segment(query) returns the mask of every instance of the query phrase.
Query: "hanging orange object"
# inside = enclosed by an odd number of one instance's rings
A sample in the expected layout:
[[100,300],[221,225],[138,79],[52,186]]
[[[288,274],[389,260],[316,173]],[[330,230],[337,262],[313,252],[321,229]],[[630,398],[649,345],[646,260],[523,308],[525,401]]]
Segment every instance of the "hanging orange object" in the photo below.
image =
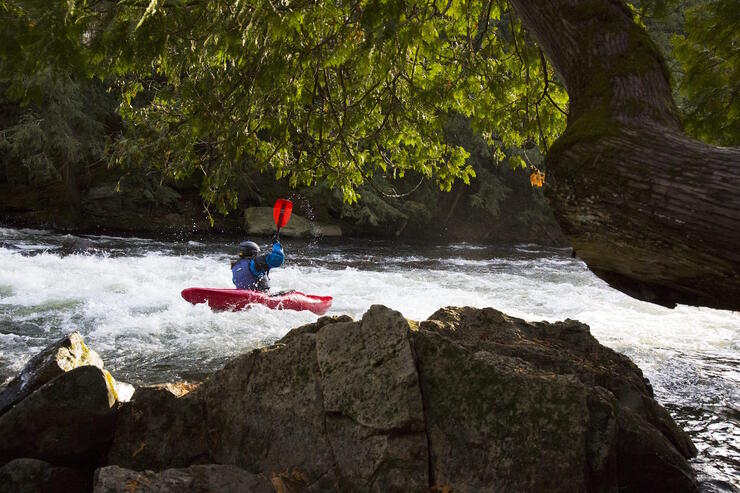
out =
[[532,187],[543,187],[545,179],[545,174],[535,167],[534,170],[530,176],[530,183]]

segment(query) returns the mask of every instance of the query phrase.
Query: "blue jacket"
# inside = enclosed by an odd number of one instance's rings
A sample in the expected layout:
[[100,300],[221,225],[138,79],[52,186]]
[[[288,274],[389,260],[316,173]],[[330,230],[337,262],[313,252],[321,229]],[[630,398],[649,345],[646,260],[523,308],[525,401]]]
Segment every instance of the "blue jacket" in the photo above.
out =
[[270,269],[279,267],[283,264],[285,255],[282,246],[278,243],[274,243],[270,253],[258,255],[253,258],[242,258],[232,266],[232,279],[235,286],[239,289],[267,291],[269,288],[268,275]]

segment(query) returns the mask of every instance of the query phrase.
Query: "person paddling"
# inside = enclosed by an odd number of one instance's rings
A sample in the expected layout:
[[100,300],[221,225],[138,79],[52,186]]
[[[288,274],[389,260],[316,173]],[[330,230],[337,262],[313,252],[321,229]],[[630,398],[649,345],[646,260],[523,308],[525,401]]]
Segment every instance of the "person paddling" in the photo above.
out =
[[239,244],[239,259],[232,263],[232,280],[237,289],[265,291],[269,291],[269,269],[280,267],[284,262],[285,254],[279,239],[280,229],[288,223],[292,211],[293,205],[290,200],[278,199],[273,208],[273,217],[277,228],[275,233],[271,252],[266,254],[260,254],[260,247],[254,241],[245,241]]
[[232,280],[237,289],[264,291],[269,291],[269,273],[270,269],[279,267],[283,264],[285,257],[283,248],[276,236],[274,240],[271,251],[265,254],[261,254],[260,248],[254,241],[245,241],[239,244],[239,259],[232,263]]

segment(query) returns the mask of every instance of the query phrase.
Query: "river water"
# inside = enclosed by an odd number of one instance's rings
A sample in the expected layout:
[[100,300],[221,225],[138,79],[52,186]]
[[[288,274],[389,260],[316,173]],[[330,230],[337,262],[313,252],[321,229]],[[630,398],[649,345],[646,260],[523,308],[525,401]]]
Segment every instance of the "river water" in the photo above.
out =
[[[740,491],[740,313],[682,306],[672,310],[631,299],[593,276],[582,262],[570,257],[570,249],[554,249],[535,245],[413,244],[360,240],[286,241],[287,264],[270,275],[273,289],[292,289],[335,297],[330,315],[346,313],[357,319],[373,304],[382,304],[401,311],[408,319],[425,319],[442,306],[490,306],[521,319],[557,321],[569,318],[587,322],[598,341],[630,356],[642,369],[656,390],[656,397],[691,435],[700,453],[694,461],[705,491]],[[85,254],[65,254],[62,245],[68,236],[48,231],[0,228],[0,384],[9,380],[33,354],[72,330],[80,330],[89,346],[98,352],[115,378],[136,384],[199,379],[235,355],[276,341],[291,328],[314,321],[318,317],[308,312],[272,311],[260,306],[238,313],[213,313],[204,305],[193,306],[181,299],[179,292],[187,286],[232,287],[229,263],[239,239],[162,241],[140,238],[88,236],[92,249]]]

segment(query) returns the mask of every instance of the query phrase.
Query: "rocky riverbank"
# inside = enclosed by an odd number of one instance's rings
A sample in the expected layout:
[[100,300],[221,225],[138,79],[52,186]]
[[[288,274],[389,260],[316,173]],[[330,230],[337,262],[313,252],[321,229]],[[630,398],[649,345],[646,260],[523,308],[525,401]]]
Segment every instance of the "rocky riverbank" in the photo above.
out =
[[128,402],[129,389],[102,369],[102,361],[74,334],[32,360],[0,396],[0,491],[93,491],[98,492],[257,491],[697,491],[695,476],[687,460],[695,454],[694,445],[653,397],[651,387],[631,360],[597,343],[585,325],[575,321],[527,323],[492,309],[445,308],[418,324],[383,306],[373,306],[358,322],[346,317],[327,317],[293,330],[272,346],[239,356],[194,389],[168,386],[137,388]]

